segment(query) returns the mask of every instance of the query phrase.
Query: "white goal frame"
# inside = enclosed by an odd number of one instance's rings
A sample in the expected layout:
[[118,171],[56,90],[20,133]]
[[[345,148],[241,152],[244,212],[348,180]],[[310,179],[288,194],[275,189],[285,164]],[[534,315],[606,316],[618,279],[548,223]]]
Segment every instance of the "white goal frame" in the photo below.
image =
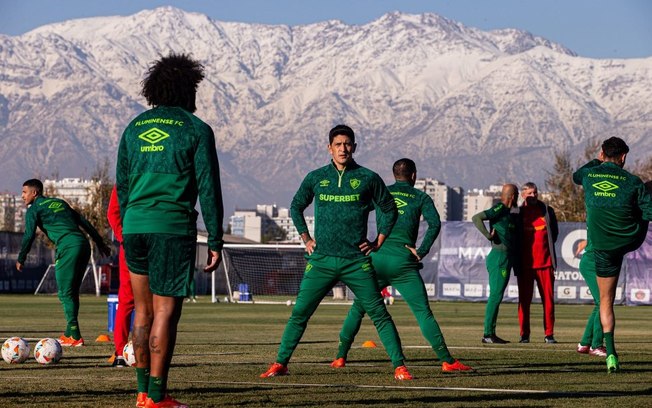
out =
[[[233,303],[258,304],[287,304],[288,300],[260,300],[254,292],[250,301],[241,301],[234,296],[234,290],[229,275],[229,266],[227,262],[225,254],[223,252],[221,261],[224,271],[224,275],[228,292],[228,301]],[[305,246],[301,245],[263,244],[225,244],[223,249],[257,249],[280,250],[288,249],[291,250],[299,250],[304,251]],[[333,299],[322,303],[331,305],[338,304],[350,305],[352,302],[352,294],[348,288],[339,285],[333,288],[334,294]],[[211,279],[211,300],[213,304],[219,302],[216,292],[216,275],[217,271],[213,271]],[[290,296],[296,298],[296,294]],[[292,304],[295,302],[290,300]]]

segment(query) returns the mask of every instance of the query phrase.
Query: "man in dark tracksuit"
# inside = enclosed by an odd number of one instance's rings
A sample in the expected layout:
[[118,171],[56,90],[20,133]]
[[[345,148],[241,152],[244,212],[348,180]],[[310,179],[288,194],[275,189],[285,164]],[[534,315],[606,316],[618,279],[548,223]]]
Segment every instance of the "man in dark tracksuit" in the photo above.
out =
[[626,253],[636,250],[643,243],[648,227],[648,221],[652,220],[652,198],[640,178],[629,173],[623,168],[629,148],[621,138],[611,137],[603,142],[599,157],[584,165],[573,174],[573,181],[584,187],[587,218],[587,247],[592,250],[600,295],[600,319],[603,327],[607,358],[606,360],[608,372],[618,372],[620,368],[614,340],[615,317],[613,307],[618,279],[623,259]]
[[[415,162],[404,157],[393,164],[393,172],[396,183],[387,187],[396,202],[399,215],[390,235],[379,250],[371,254],[372,263],[376,271],[379,288],[390,286],[398,290],[409,306],[417,320],[422,333],[442,362],[442,372],[471,371],[472,368],[463,364],[451,356],[440,328],[430,308],[424,283],[419,271],[423,266],[420,261],[429,251],[441,229],[440,217],[430,196],[414,187],[417,172]],[[330,365],[335,368],[345,367],[347,355],[359,330],[365,312],[357,298],[352,306],[340,332],[339,350],[336,358]],[[417,250],[416,245],[421,215],[429,225],[421,244]]]
[[69,346],[76,347],[85,345],[78,324],[79,301],[79,292],[83,276],[87,267],[91,251],[88,241],[81,231],[80,226],[85,230],[96,243],[101,253],[108,256],[110,251],[97,231],[85,218],[74,210],[62,199],[43,196],[43,185],[41,181],[36,179],[30,179],[23,184],[22,193],[22,198],[28,207],[25,217],[25,232],[17,262],[16,268],[21,271],[36,235],[36,227],[40,228],[54,244],[56,248],[55,275],[58,289],[58,297],[62,304],[67,323],[66,330],[59,340],[62,346]]
[[[517,205],[518,188],[512,184],[505,184],[502,189],[501,196],[501,202],[489,209],[476,214],[471,218],[475,226],[485,237],[491,241],[491,250],[486,259],[486,264],[489,276],[489,282],[490,294],[487,303],[484,324],[484,331],[482,343],[504,344],[509,342],[496,335],[496,325],[499,307],[502,301],[512,267],[518,267],[516,256],[518,252],[517,246],[518,226],[518,212],[512,211]],[[490,232],[486,228],[484,220],[490,220]]]
[[116,183],[123,224],[124,247],[134,296],[136,315],[134,320],[133,337],[138,389],[137,407],[187,407],[167,394],[167,378],[176,342],[177,328],[188,286],[193,277],[195,266],[197,212],[194,208],[199,197],[203,218],[208,235],[208,261],[204,271],[209,272],[217,269],[223,242],[223,206],[218,162],[213,131],[207,124],[194,115],[197,86],[204,76],[203,66],[186,55],[169,54],[152,64],[143,85],[143,94],[153,108],[137,116],[125,129],[120,142],[117,162]]
[[[395,379],[408,380],[412,378],[404,365],[404,360],[399,337],[391,317],[386,309],[375,278],[375,273],[368,255],[380,247],[396,222],[397,212],[394,201],[381,178],[375,173],[357,164],[352,157],[356,147],[354,132],[349,126],[339,125],[330,130],[328,147],[332,158],[331,163],[308,174],[292,200],[291,211],[293,221],[305,244],[308,261],[295,306],[285,329],[276,360],[261,377],[269,377],[288,374],[287,365],[306,328],[308,321],[325,295],[341,280],[351,289],[367,314],[371,317],[395,369]],[[374,208],[379,212],[378,241],[370,242],[366,239],[368,215]],[[315,240],[310,235],[302,212],[315,200]]]

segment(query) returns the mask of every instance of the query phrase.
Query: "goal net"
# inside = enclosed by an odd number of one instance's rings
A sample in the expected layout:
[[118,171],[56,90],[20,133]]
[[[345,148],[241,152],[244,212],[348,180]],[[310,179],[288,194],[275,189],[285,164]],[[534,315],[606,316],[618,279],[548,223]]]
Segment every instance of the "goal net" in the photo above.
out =
[[[34,293],[35,294],[57,294],[58,288],[55,275],[55,264],[49,264]],[[97,274],[99,272],[99,268],[95,268],[96,270],[90,265],[88,265],[84,273],[80,289],[80,294],[90,294],[99,295],[99,280]]]
[[[228,300],[232,302],[251,303],[280,303],[295,302],[306,265],[305,252],[303,247],[294,245],[255,245],[225,244],[223,250],[223,263],[228,294]],[[350,303],[345,286],[340,281],[325,297],[322,303]]]

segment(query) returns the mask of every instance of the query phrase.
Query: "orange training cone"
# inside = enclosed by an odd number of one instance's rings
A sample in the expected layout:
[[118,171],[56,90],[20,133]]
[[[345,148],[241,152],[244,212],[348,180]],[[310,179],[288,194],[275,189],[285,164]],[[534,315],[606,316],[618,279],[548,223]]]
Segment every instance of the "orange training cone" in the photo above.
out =
[[98,336],[95,341],[98,342],[111,342],[111,338],[107,335],[106,334],[102,334]]
[[370,340],[366,341],[362,344],[363,349],[364,348],[375,348],[377,347],[376,343]]

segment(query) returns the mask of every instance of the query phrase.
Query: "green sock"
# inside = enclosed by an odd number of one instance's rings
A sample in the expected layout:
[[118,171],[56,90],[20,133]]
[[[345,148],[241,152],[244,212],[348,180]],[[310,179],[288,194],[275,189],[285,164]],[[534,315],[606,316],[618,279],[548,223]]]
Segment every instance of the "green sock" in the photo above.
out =
[[607,356],[614,354],[617,358],[618,356],[615,349],[614,333],[612,332],[605,332],[604,335],[605,344],[607,351]]
[[166,382],[164,377],[158,377],[150,376],[149,379],[148,398],[150,398],[156,403],[160,402],[165,396],[166,390]]
[[81,339],[81,335],[79,327],[77,323],[76,323],[68,325],[66,331],[66,335],[67,337],[71,337],[76,340],[77,340]]
[[338,346],[338,348],[337,359],[342,358],[346,359],[349,351],[351,347],[351,345],[347,343],[345,343],[340,340]]
[[137,387],[138,393],[142,392],[147,393],[148,391],[149,382],[150,378],[149,372],[149,368],[136,368],[137,380]]

